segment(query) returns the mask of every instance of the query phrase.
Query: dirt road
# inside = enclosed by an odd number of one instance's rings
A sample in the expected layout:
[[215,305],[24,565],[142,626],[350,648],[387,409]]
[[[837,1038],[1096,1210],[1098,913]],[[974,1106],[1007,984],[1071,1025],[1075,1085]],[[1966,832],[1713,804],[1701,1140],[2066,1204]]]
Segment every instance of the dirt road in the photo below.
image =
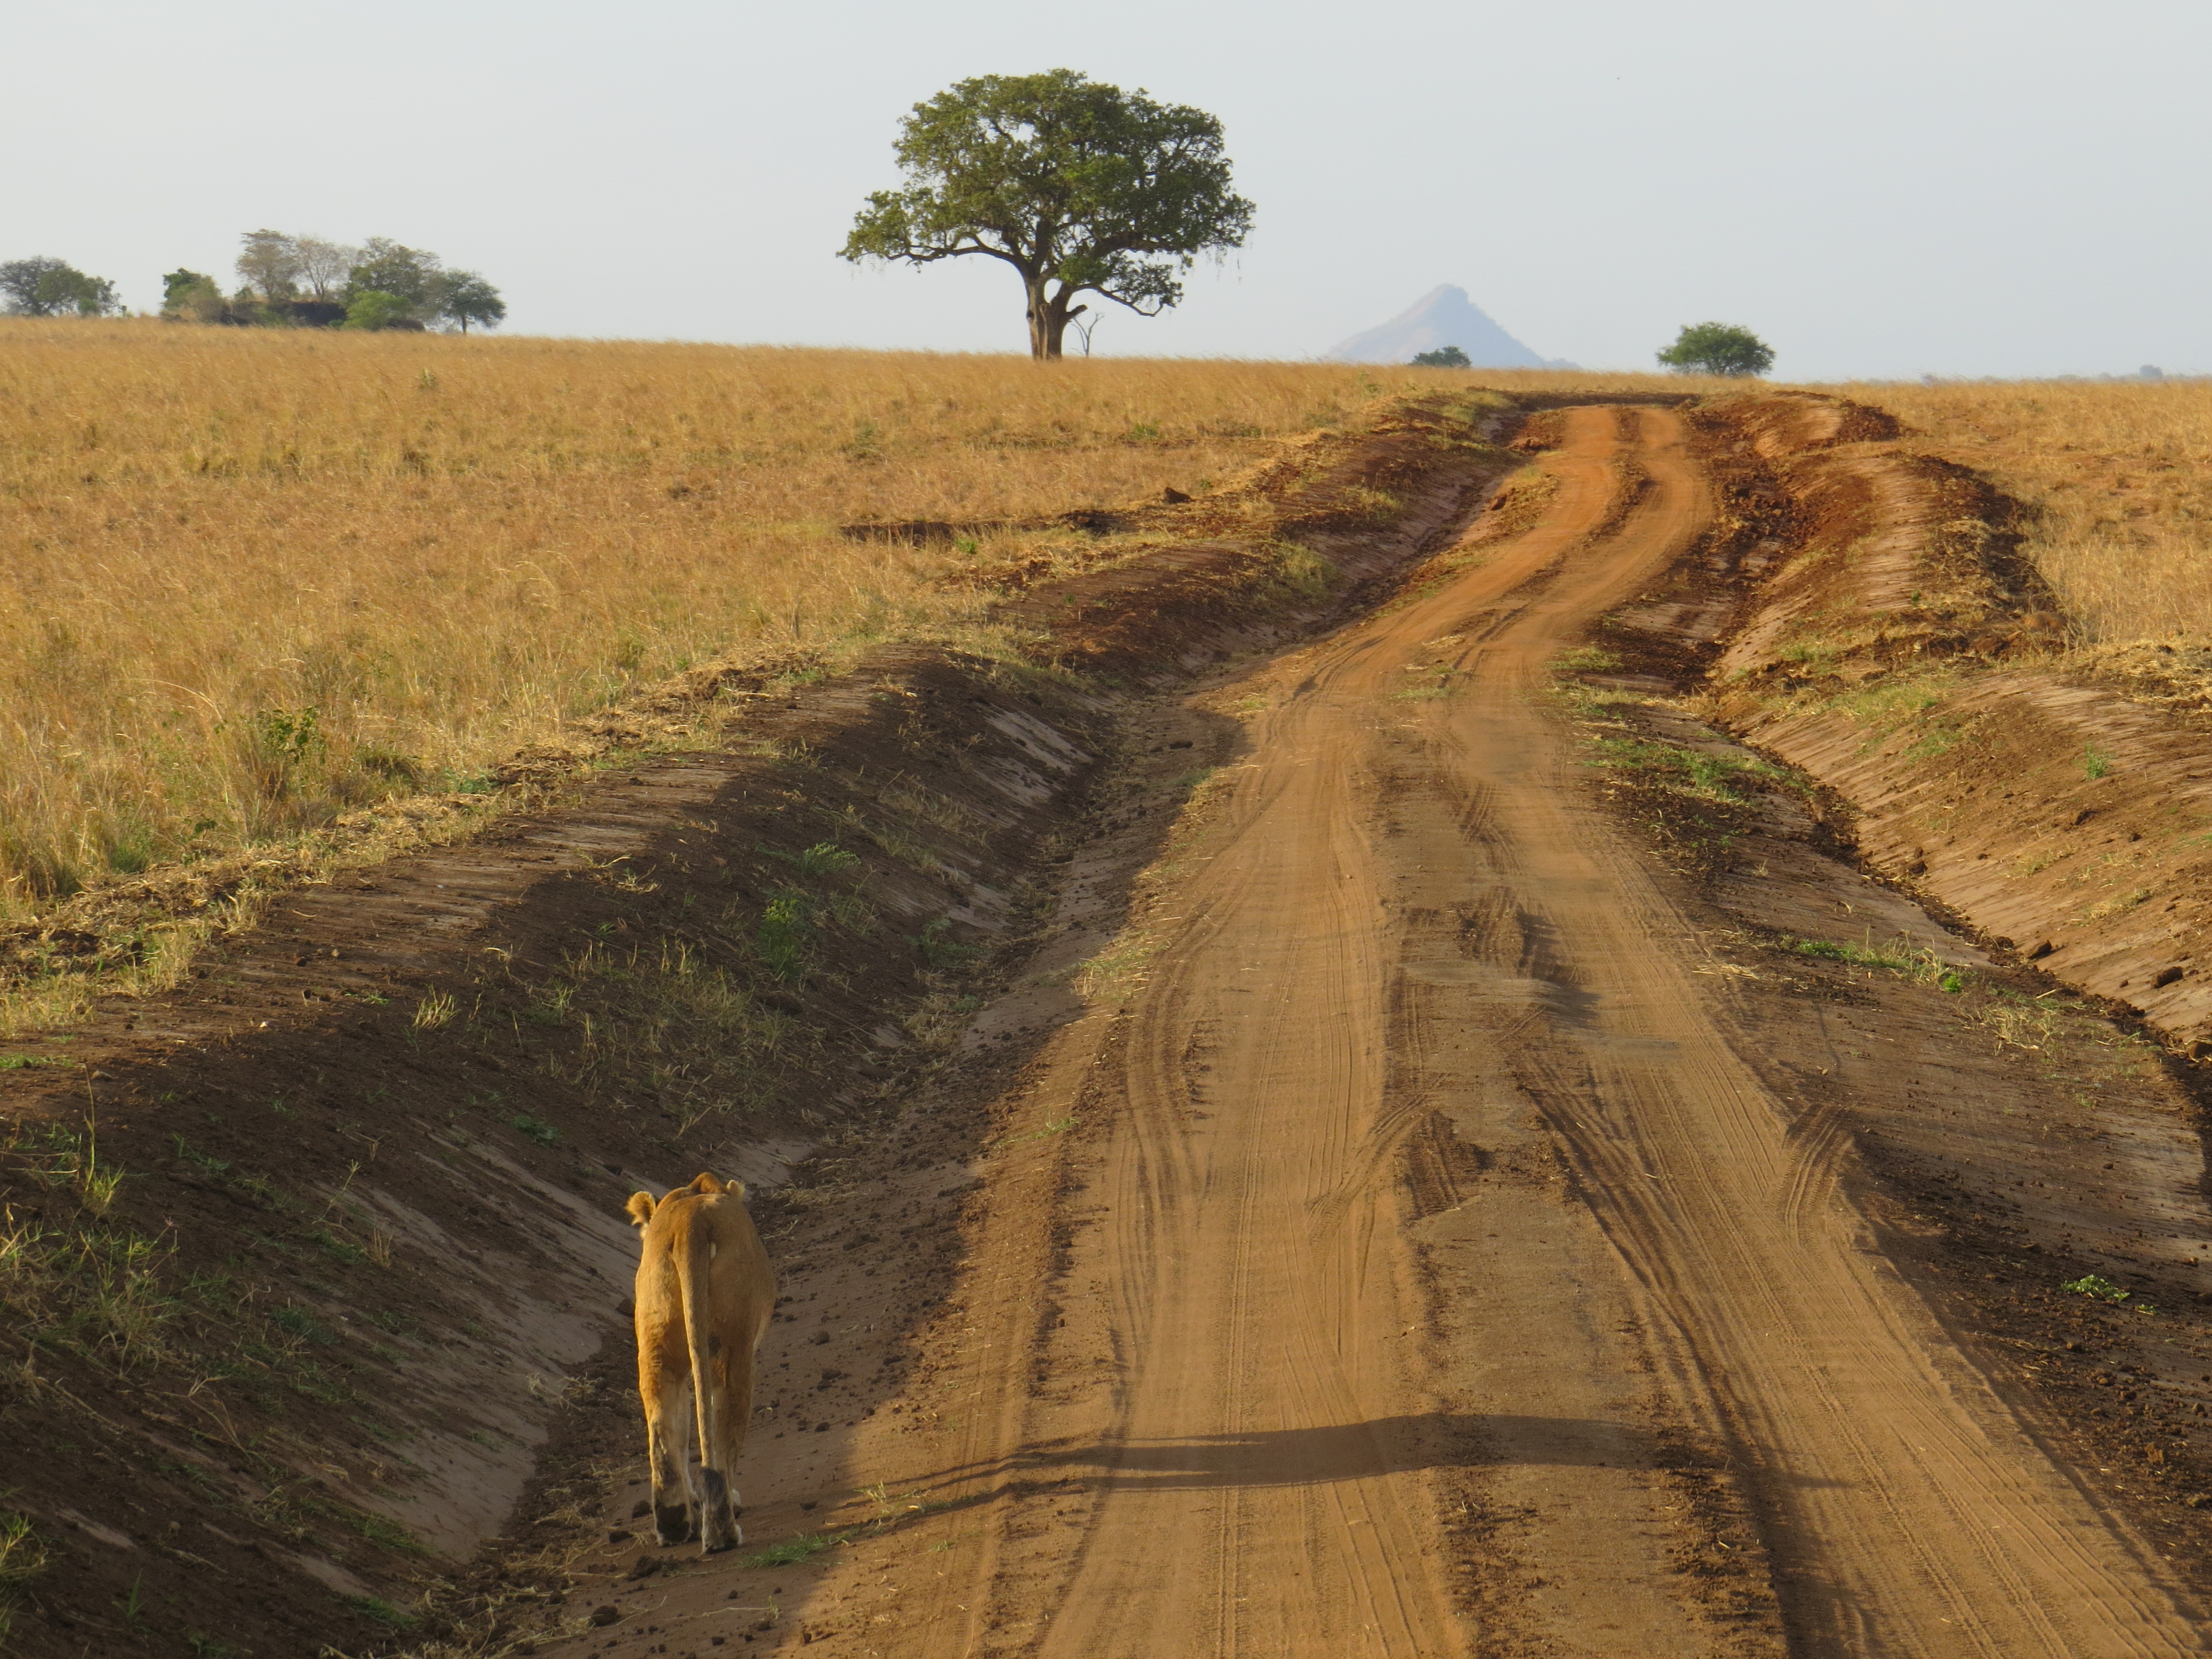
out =
[[947,1506],[925,1554],[851,1557],[806,1596],[857,1653],[1065,1656],[1819,1654],[2078,1659],[2203,1652],[2203,1637],[2155,1553],[2100,1509],[1881,1255],[1836,1174],[1840,1139],[1777,1094],[1757,1036],[1646,853],[1589,800],[1573,738],[1545,694],[1549,663],[1682,551],[1711,511],[1672,413],[1583,408],[1547,461],[1559,485],[1540,521],[1382,612],[1209,697],[1244,719],[1243,748],[1147,878],[1136,921],[1094,975],[1093,1010],[1045,1042],[1013,1111],[1053,1156],[1009,1149],[990,1171],[955,1357],[853,1437],[843,1467],[908,1500]]

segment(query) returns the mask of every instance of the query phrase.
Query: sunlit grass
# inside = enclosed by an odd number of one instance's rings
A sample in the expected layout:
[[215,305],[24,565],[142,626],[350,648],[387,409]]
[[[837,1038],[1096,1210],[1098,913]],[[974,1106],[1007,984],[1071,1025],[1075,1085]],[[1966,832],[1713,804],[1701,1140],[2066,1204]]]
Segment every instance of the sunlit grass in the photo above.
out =
[[2080,646],[2112,646],[2135,640],[2212,641],[2212,382],[2176,380],[2164,382],[1952,382],[1844,386],[1836,390],[1893,412],[1910,427],[1909,441],[1978,471],[2033,510],[2023,549],[2059,599]]

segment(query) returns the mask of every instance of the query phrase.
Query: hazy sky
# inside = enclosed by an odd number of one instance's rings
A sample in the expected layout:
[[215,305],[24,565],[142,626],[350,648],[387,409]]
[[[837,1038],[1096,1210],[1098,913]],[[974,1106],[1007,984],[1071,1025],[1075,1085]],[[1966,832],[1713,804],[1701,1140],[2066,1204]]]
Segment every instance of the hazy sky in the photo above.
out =
[[0,259],[46,252],[116,280],[133,307],[157,306],[160,273],[180,264],[230,277],[238,232],[262,225],[350,240],[385,234],[484,272],[509,298],[511,332],[1018,350],[1020,293],[1006,269],[980,258],[918,271],[849,267],[834,255],[865,192],[895,182],[890,145],[904,110],[961,76],[1067,66],[1218,114],[1257,228],[1241,254],[1194,273],[1182,311],[1155,322],[1110,307],[1095,337],[1098,353],[1309,357],[1451,281],[1540,354],[1598,367],[1644,367],[1682,322],[1715,318],[1757,329],[1790,378],[2212,370],[2212,8],[2201,0],[1586,3],[1128,1],[1103,9],[969,1],[577,4],[569,0],[204,0],[11,7],[0,42]]

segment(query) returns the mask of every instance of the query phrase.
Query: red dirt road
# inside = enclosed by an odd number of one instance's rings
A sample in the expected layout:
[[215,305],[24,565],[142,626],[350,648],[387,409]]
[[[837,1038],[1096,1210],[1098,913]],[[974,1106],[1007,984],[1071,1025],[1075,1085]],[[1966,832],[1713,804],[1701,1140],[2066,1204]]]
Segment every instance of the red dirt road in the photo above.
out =
[[[842,1468],[902,1504],[941,1504],[886,1546],[847,1551],[790,1612],[839,1653],[1107,1659],[1807,1654],[2092,1659],[2203,1652],[2203,1632],[2156,1552],[2104,1510],[1990,1384],[1884,1256],[1838,1177],[1844,1139],[1771,1091],[1759,1034],[1650,855],[1589,799],[1573,736],[1544,696],[1548,663],[1681,554],[1711,510],[1670,412],[1571,410],[1545,517],[1407,599],[1205,697],[1245,720],[1243,742],[1143,880],[1135,918],[1085,981],[1091,1011],[1048,1038],[1005,1108],[1017,1136],[982,1167],[981,1219],[929,1378],[858,1427]],[[665,1619],[720,1599],[711,1575],[671,1589]],[[775,1512],[780,1451],[764,1443],[750,1486]]]

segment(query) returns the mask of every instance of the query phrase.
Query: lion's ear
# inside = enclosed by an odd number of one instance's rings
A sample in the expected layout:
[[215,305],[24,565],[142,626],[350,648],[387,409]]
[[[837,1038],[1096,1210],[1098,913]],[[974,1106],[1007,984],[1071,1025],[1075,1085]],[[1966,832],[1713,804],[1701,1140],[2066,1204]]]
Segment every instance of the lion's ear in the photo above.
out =
[[725,1184],[711,1173],[702,1172],[690,1184],[694,1190],[702,1194],[720,1193],[725,1190]]
[[626,1210],[635,1224],[642,1229],[650,1220],[657,1206],[650,1193],[639,1191],[633,1194],[627,1202]]

